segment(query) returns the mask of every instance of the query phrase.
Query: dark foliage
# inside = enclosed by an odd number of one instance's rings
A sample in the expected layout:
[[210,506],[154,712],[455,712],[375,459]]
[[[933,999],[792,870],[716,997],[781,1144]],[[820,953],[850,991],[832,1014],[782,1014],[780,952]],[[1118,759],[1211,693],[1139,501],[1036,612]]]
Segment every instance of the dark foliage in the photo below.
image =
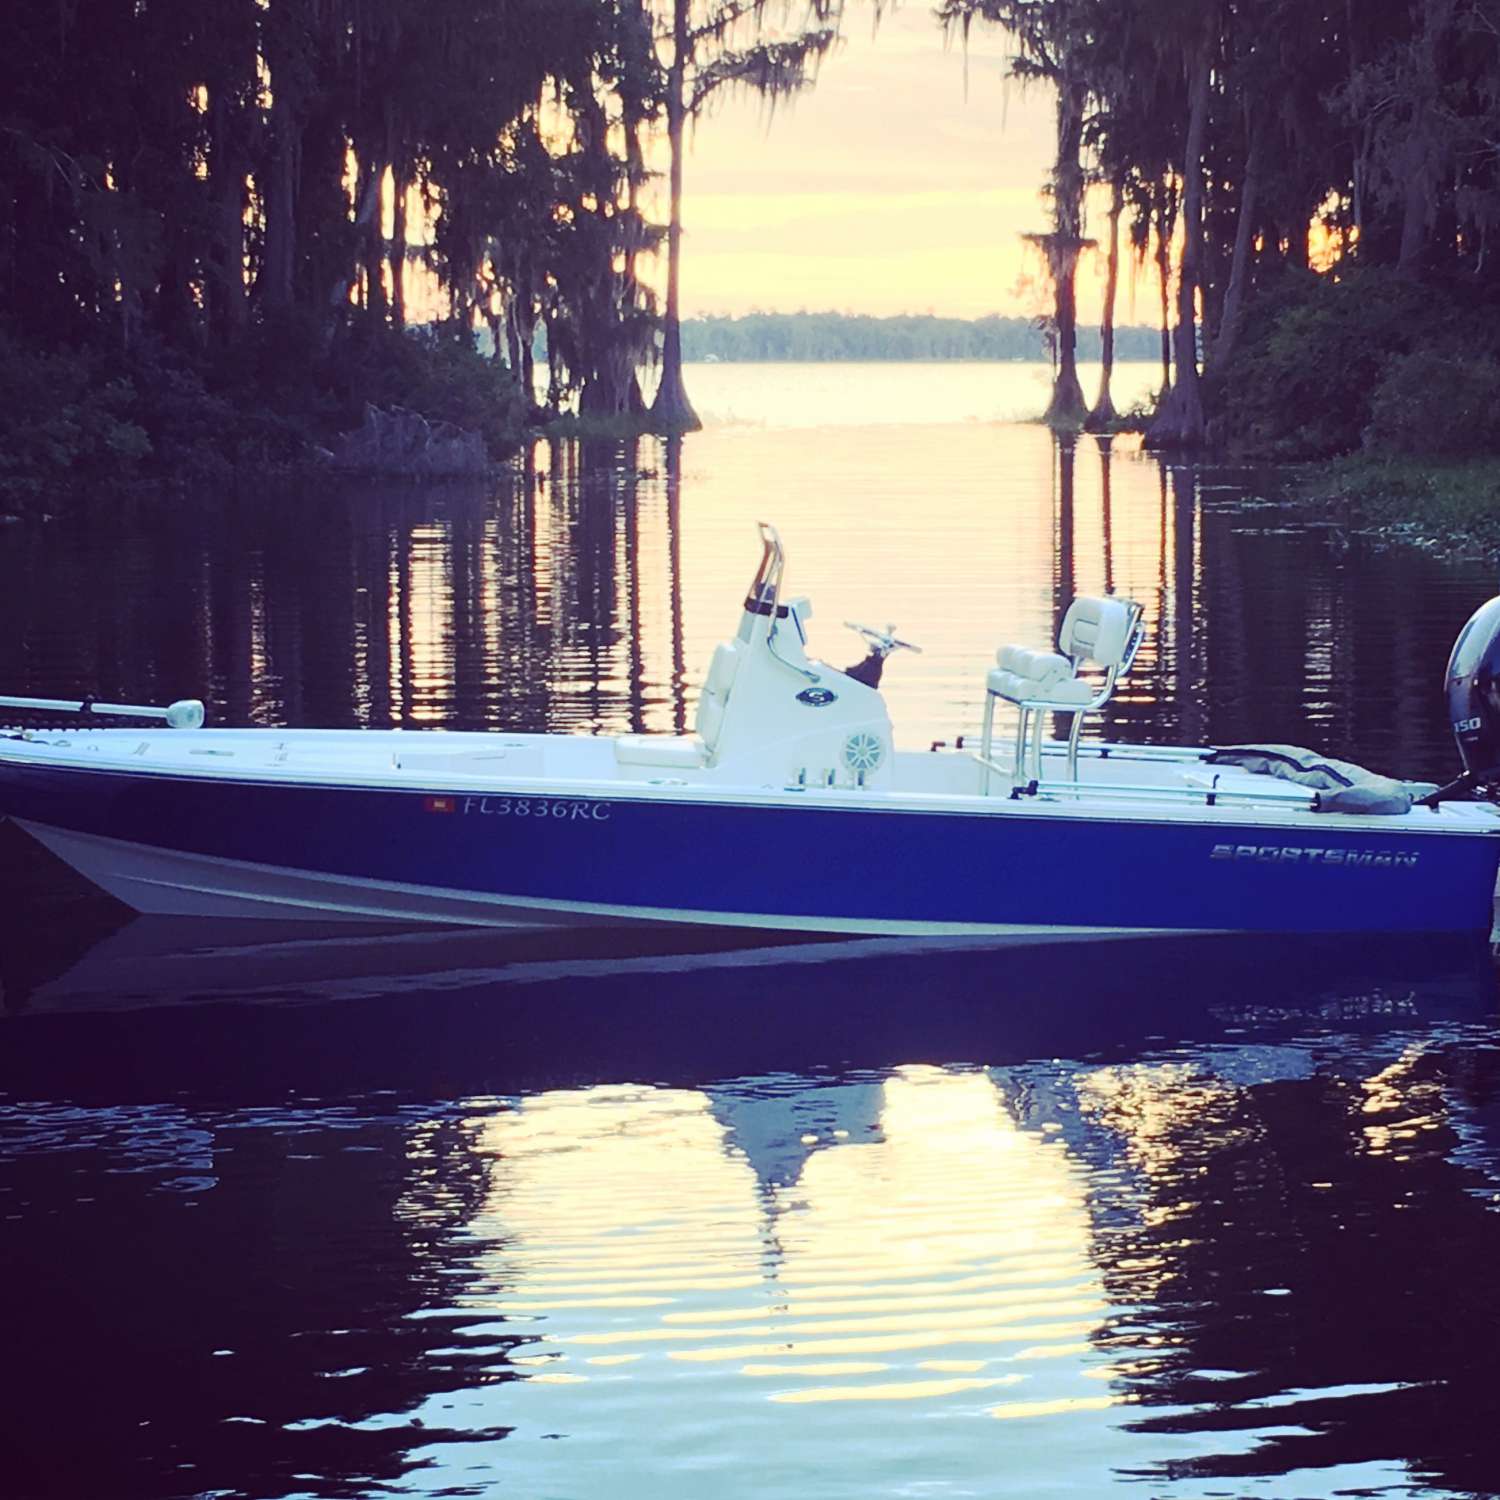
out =
[[1368,268],[1333,277],[1293,271],[1265,289],[1250,307],[1247,332],[1232,354],[1212,370],[1207,390],[1214,411],[1213,437],[1232,449],[1286,459],[1329,458],[1363,449],[1390,455],[1463,458],[1500,449],[1500,365],[1496,361],[1495,309],[1486,293],[1471,284],[1416,280],[1393,269]]
[[1358,272],[1337,281],[1305,271],[1286,271],[1253,302],[1246,333],[1232,355],[1211,371],[1208,390],[1215,417],[1214,436],[1227,446],[1276,458],[1305,459],[1345,453],[1358,446],[1371,420],[1371,398],[1392,358],[1408,352],[1432,305],[1428,293],[1401,277],[1379,270]]
[[[516,436],[533,407],[530,352],[535,328],[545,325],[554,359],[553,402],[592,399],[647,352],[656,328],[652,301],[636,276],[636,257],[659,237],[639,211],[639,129],[658,112],[662,88],[655,22],[643,0],[360,0],[277,0],[158,0],[134,7],[90,1],[17,11],[0,54],[0,325],[7,339],[6,481],[12,488],[72,478],[302,460],[371,404],[397,403],[483,433],[495,452]],[[485,362],[473,348],[479,327],[515,357]]]
[[1424,348],[1390,359],[1371,398],[1366,440],[1371,448],[1403,457],[1435,457],[1464,459],[1500,452],[1500,360],[1455,345],[1448,349]]
[[14,341],[0,336],[0,500],[27,498],[59,483],[79,464],[95,471],[133,472],[151,457],[152,443],[137,417],[136,391],[131,381],[111,370],[103,359],[84,353],[61,351],[38,353],[20,348]]
[[[1365,447],[1455,456],[1498,448],[1490,419],[1494,312],[1500,300],[1500,151],[1500,0],[991,0],[943,0],[939,10],[952,26],[994,21],[1015,33],[1018,73],[1051,81],[1059,91],[1059,154],[1048,187],[1054,206],[1053,241],[1075,235],[1074,208],[1083,175],[1111,186],[1110,198],[1125,205],[1130,243],[1160,271],[1166,393],[1147,442],[1180,447],[1211,438],[1272,455],[1329,454]],[[1059,290],[1058,335],[1066,340],[1071,292],[1054,257]]]

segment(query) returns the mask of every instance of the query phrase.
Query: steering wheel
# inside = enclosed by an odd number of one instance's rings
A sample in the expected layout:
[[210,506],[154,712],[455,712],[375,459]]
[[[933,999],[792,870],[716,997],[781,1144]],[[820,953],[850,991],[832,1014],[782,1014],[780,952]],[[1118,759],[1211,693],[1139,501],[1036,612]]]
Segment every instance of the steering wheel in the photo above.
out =
[[883,658],[897,649],[906,649],[921,654],[922,648],[893,636],[895,625],[887,625],[884,631],[862,624],[846,621],[845,626],[860,635],[865,639],[871,650]]

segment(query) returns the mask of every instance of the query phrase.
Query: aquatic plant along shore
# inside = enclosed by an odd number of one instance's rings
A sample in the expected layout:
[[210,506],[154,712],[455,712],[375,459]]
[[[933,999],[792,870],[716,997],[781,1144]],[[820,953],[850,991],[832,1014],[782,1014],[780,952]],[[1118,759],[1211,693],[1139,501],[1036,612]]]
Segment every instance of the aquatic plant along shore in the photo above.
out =
[[1455,555],[1478,556],[1493,562],[1500,557],[1500,460],[1483,457],[1447,462],[1383,458],[1364,454],[1302,469],[1294,485],[1346,535],[1357,532],[1392,543]]

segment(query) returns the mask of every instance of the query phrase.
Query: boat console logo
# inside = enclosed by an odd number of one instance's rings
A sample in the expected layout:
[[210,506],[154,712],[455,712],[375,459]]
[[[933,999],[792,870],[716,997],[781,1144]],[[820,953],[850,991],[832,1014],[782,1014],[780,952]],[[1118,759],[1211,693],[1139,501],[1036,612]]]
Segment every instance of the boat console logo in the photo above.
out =
[[796,695],[797,701],[807,706],[820,707],[827,706],[837,701],[837,694],[829,689],[820,687],[812,687],[803,690]]
[[1420,854],[1409,851],[1368,851],[1321,847],[1215,844],[1210,853],[1211,860],[1249,861],[1259,863],[1290,864],[1306,864],[1352,868],[1410,869],[1418,865]]

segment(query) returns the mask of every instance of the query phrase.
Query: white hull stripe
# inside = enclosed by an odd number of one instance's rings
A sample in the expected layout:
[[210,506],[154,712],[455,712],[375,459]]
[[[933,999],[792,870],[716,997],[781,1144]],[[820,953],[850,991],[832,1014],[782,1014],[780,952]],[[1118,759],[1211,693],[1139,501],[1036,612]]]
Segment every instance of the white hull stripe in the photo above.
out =
[[855,936],[972,937],[1105,937],[1170,935],[1198,929],[917,921],[789,916],[763,912],[706,911],[496,895],[452,889],[312,873],[282,867],[189,854],[17,820],[20,826],[74,869],[136,911],[151,914],[255,917],[304,916],[310,919],[393,920],[514,928],[580,927],[619,924],[699,925],[748,929],[840,933]]

